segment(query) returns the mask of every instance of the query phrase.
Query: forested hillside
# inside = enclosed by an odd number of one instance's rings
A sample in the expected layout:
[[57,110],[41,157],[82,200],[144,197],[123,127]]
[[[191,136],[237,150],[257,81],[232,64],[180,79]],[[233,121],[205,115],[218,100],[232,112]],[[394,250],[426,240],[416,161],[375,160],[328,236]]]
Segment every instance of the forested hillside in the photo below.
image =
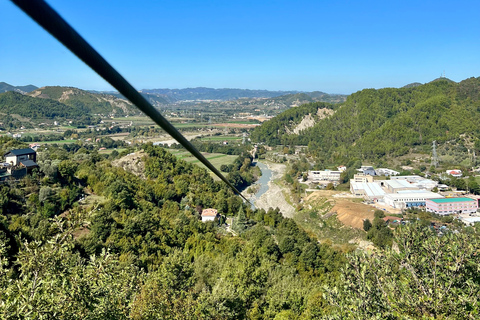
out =
[[[475,228],[460,228],[458,233],[448,233],[440,237],[421,222],[396,229],[394,241],[399,247],[372,254],[341,252],[309,235],[291,219],[284,218],[278,210],[252,210],[221,183],[213,181],[204,169],[177,159],[159,146],[144,145],[145,179],[112,165],[110,156],[98,154],[95,148],[73,144],[60,147],[50,146],[38,155],[40,170],[18,181],[10,181],[0,184],[0,318],[5,319],[328,319],[472,319],[478,317],[477,297],[480,292],[478,243],[479,235]],[[202,223],[198,212],[207,207],[217,208],[223,217],[212,222]],[[233,168],[241,174],[248,170],[248,155]],[[23,147],[13,140],[1,137],[2,146]],[[230,232],[224,225],[224,216],[235,216]]]
[[80,109],[90,114],[102,114],[106,115],[113,114],[118,116],[138,114],[139,112],[128,100],[119,98],[112,95],[93,93],[76,88],[70,87],[65,87],[54,86],[50,87],[45,87],[37,89],[27,94],[32,97],[51,99],[55,100],[72,107]]
[[15,92],[6,92],[1,94],[0,95],[0,113],[9,115],[16,114],[29,119],[38,119],[71,118],[79,117],[85,114],[85,108],[69,106],[54,100],[48,99],[41,99],[28,96]]
[[324,107],[320,105],[308,105],[296,111],[289,110],[259,127],[251,135],[257,141],[280,144],[308,145],[311,153],[327,158],[335,157],[342,159],[357,157],[367,159],[376,159],[386,156],[397,156],[405,154],[414,149],[427,150],[434,140],[440,143],[461,138],[474,141],[480,138],[480,128],[478,124],[480,120],[480,78],[471,78],[458,83],[445,79],[440,79],[424,85],[399,89],[387,88],[378,90],[366,89],[350,95],[346,102],[335,108],[336,112],[331,116],[317,122],[315,126],[304,131],[300,135],[287,134],[284,125],[293,125],[301,121],[303,115],[314,112],[314,108]]

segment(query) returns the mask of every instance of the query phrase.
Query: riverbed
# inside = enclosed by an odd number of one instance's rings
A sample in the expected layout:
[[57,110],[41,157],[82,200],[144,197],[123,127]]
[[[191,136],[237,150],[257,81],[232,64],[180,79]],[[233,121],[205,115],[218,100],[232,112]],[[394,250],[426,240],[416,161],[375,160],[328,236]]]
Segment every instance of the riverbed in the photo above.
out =
[[260,186],[256,194],[251,197],[250,200],[253,204],[252,208],[257,208],[267,210],[270,208],[279,208],[284,217],[293,217],[295,210],[286,200],[281,187],[274,183],[274,180],[282,177],[286,167],[284,164],[257,162],[257,166],[261,169],[262,175],[258,181],[255,184]]

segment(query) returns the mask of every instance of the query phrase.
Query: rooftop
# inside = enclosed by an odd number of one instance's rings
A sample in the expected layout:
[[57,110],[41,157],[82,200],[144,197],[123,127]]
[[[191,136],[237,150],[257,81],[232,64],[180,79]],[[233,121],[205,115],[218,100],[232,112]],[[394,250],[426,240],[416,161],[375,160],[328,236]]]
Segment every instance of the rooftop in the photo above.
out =
[[212,208],[208,209],[204,209],[202,212],[202,217],[208,217],[208,216],[212,217],[216,217],[217,215],[217,210],[215,209],[211,209]]
[[472,201],[476,201],[476,200],[469,198],[463,197],[460,197],[456,198],[450,198],[434,199],[430,199],[430,201],[432,201],[436,203],[448,203],[459,202]]
[[11,150],[11,151],[6,153],[4,156],[11,155],[19,156],[21,155],[34,154],[36,153],[33,149],[29,148],[24,148],[26,149],[21,149]]

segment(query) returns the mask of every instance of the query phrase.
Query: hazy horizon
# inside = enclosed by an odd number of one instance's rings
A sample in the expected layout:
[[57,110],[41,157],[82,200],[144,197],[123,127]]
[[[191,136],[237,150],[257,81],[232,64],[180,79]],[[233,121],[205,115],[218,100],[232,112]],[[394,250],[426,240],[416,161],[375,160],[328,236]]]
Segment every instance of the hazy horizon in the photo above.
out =
[[[344,2],[324,3],[308,0],[298,2],[282,1],[271,3],[248,1],[239,3],[212,1],[207,3],[190,0],[185,2],[166,1],[161,3],[146,1],[135,2],[118,1],[114,4],[87,0],[80,3],[51,0],[49,4],[61,15],[138,90],[150,88],[235,88],[276,91],[319,91],[335,94],[348,94],[367,88],[401,87],[414,82],[427,83],[445,73],[446,77],[457,82],[473,76],[479,76],[480,62],[478,58],[480,23],[476,16],[480,8],[480,2],[464,1],[453,3],[447,1],[386,3],[379,1],[355,3]],[[77,87],[86,90],[111,91],[112,87],[92,71],[9,1],[2,1],[0,5],[0,25],[2,81],[15,85],[30,83],[39,87],[56,85]]]

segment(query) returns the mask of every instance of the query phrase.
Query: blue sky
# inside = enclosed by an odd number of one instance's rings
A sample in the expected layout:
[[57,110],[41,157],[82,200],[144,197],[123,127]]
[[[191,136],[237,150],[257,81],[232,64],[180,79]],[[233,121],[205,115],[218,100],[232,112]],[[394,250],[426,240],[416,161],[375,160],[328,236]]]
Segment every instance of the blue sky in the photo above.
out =
[[[199,87],[313,91],[317,90],[332,93],[350,93],[366,88],[399,87],[412,82],[427,82],[439,77],[444,70],[447,77],[455,81],[480,75],[480,1],[322,1],[318,0],[276,1],[195,1],[167,0],[161,1],[49,0],[49,4],[59,12],[73,27],[138,89]],[[72,86],[84,89],[111,90],[109,85],[74,56],[9,1],[0,0],[0,80],[15,85],[33,84],[39,86],[53,85]]]

